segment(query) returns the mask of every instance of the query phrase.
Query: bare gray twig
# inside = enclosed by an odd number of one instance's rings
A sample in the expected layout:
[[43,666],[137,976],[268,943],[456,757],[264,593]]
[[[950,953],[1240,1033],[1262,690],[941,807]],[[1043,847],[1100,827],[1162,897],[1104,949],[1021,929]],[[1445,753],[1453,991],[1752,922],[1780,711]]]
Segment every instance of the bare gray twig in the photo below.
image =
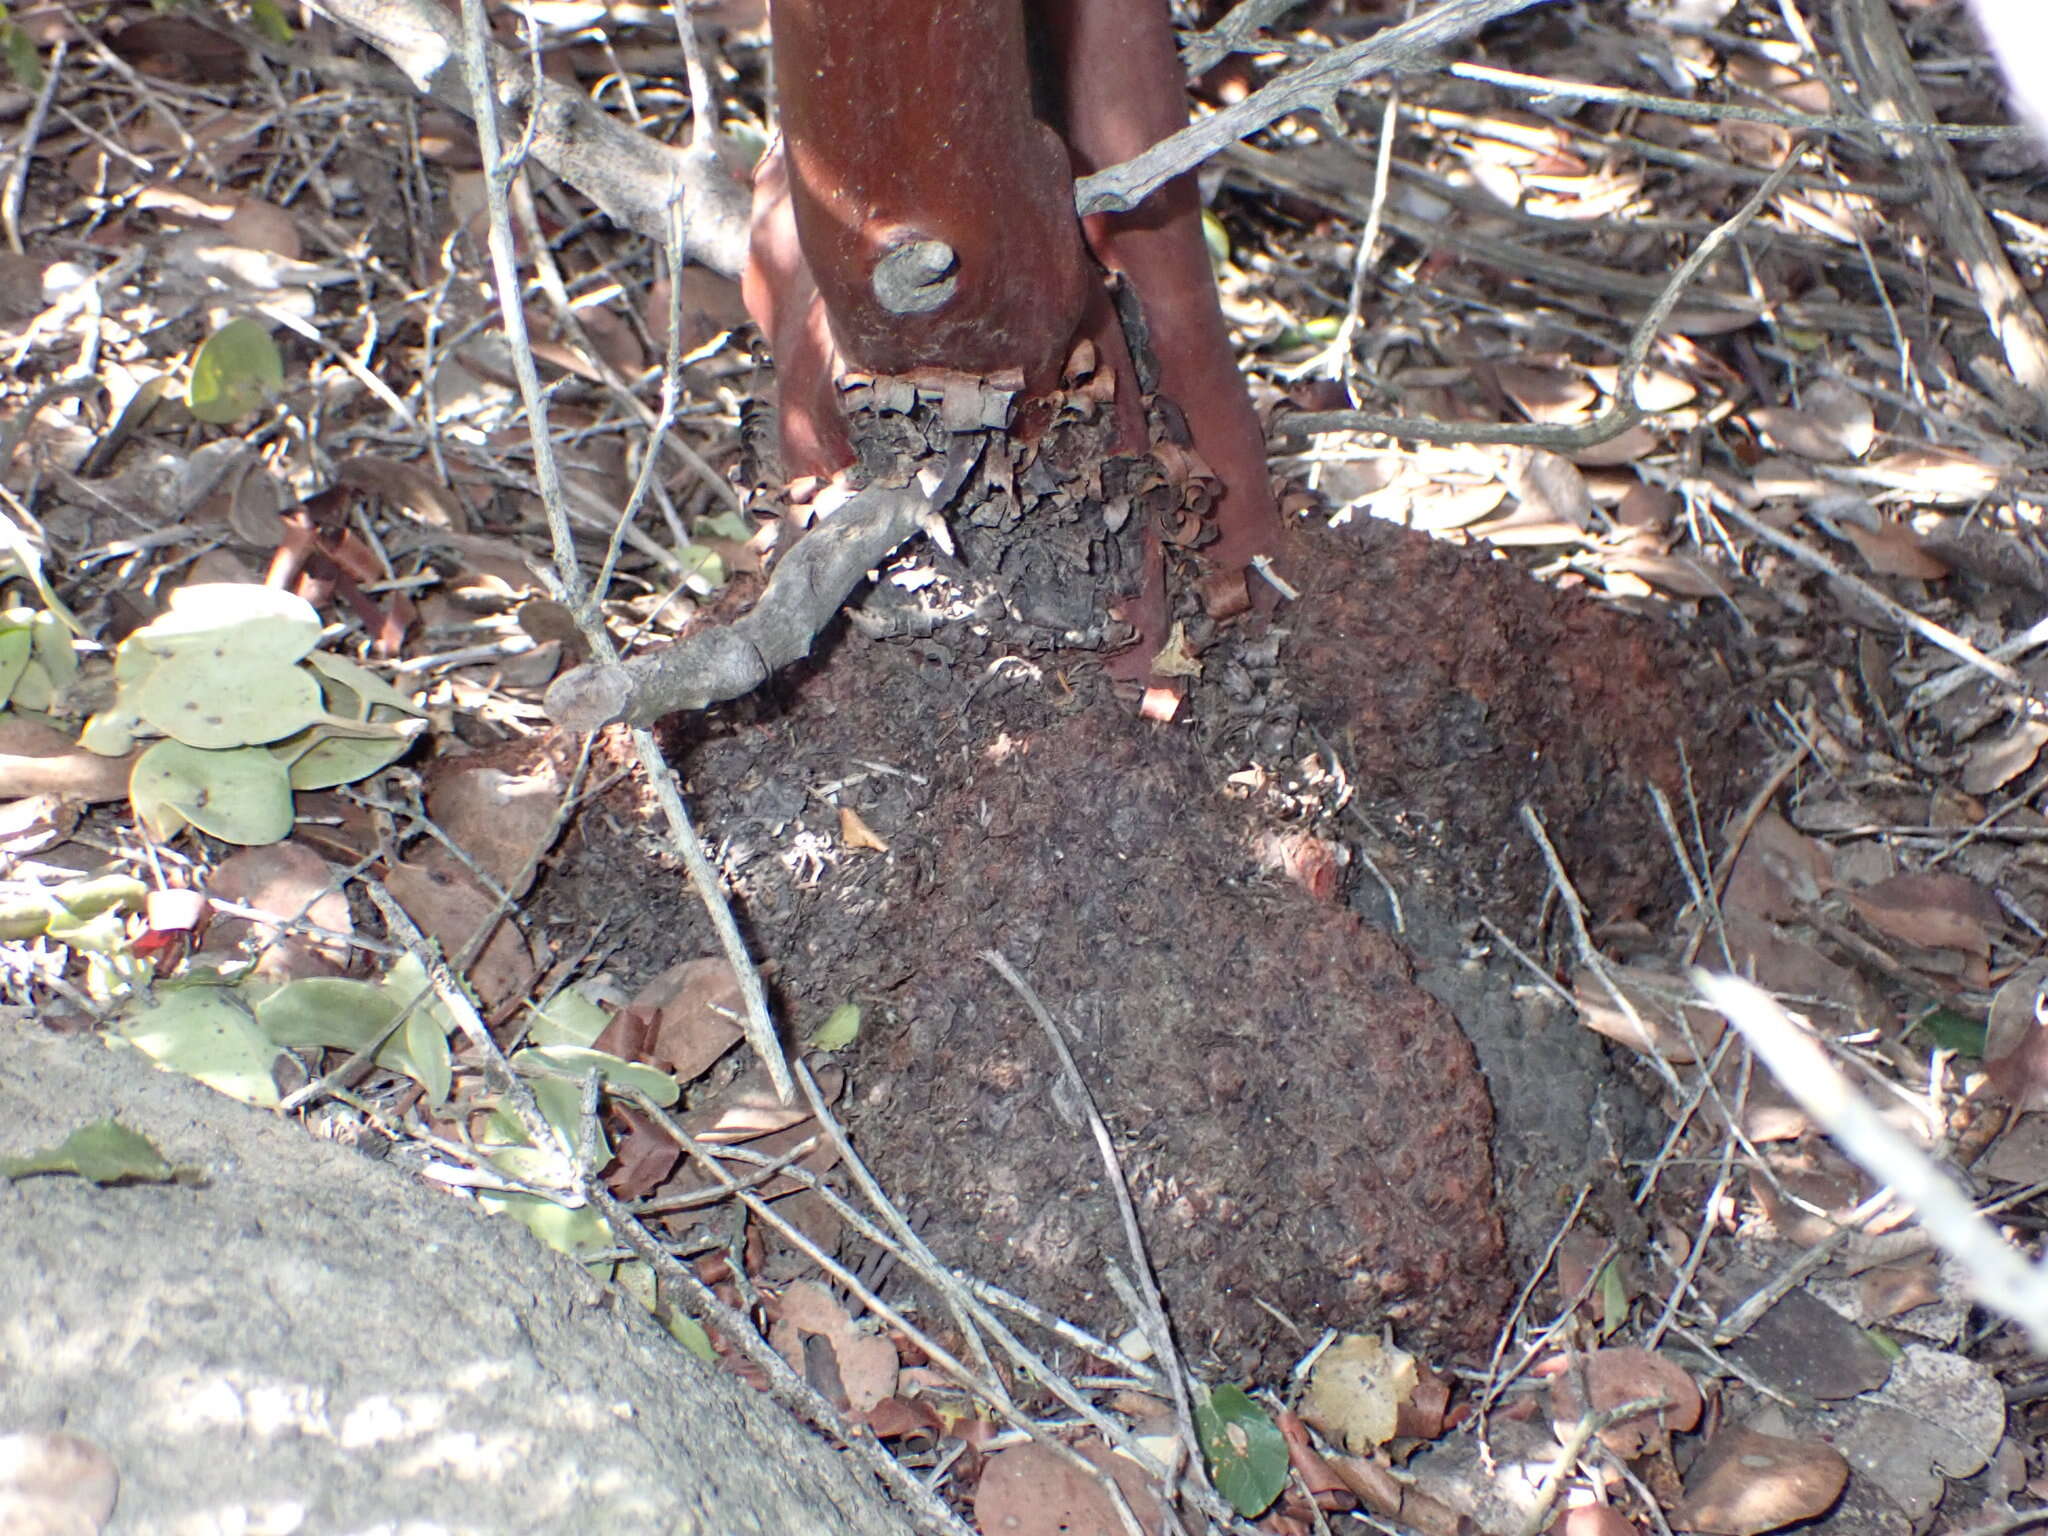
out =
[[1961,1265],[1973,1293],[1982,1304],[2022,1325],[2036,1349],[2048,1349],[2048,1269],[2027,1260],[1978,1214],[1968,1199],[1917,1146],[1892,1126],[1854,1090],[1817,1041],[1798,1028],[1767,992],[1742,979],[1695,970],[1691,977],[1701,996],[1734,1024],[1788,1092],[1849,1156],[1914,1209],[1923,1228]]
[[1563,425],[1538,423],[1468,424],[1349,411],[1284,414],[1276,419],[1272,429],[1279,435],[1302,435],[1341,430],[1371,432],[1423,442],[1490,443],[1539,447],[1566,454],[1607,441],[1641,421],[1645,414],[1634,398],[1634,384],[1666,319],[1702,267],[1757,214],[1790,175],[1802,152],[1797,145],[1732,216],[1716,227],[1681,263],[1636,328],[1619,369],[1612,399],[1601,415],[1589,422]]
[[620,721],[643,727],[671,712],[699,709],[750,692],[784,666],[808,654],[816,638],[867,573],[918,531],[931,503],[914,484],[900,489],[875,488],[857,494],[822,524],[812,529],[779,563],[756,605],[732,624],[693,632],[667,648],[625,661],[590,665],[570,671],[550,686],[544,701],[549,716],[567,729],[589,731]]
[[1300,109],[1309,108],[1333,117],[1337,92],[1377,73],[1414,69],[1429,63],[1436,51],[1466,38],[1487,24],[1549,0],[1446,0],[1425,13],[1353,45],[1339,49],[1264,86],[1241,101],[1162,140],[1134,158],[1083,178],[1076,184],[1076,206],[1080,215],[1129,212],[1165,183],[1194,168],[1229,145]]
[[[532,156],[588,196],[616,222],[659,241],[668,238],[668,205],[680,198],[692,254],[704,267],[737,277],[746,259],[750,197],[713,150],[694,140],[688,149],[673,149],[598,110],[583,93],[543,77],[538,83],[503,47],[485,45],[496,100],[501,108],[533,113]],[[460,21],[432,0],[313,0],[315,10],[375,47],[408,76],[417,88],[449,108],[475,118],[470,88],[458,61],[464,48]]]

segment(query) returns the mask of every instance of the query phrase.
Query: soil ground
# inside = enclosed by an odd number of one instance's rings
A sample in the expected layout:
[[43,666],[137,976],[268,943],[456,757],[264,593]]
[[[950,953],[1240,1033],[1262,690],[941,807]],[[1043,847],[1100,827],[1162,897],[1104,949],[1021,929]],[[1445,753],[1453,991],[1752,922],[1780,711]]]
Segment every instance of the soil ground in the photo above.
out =
[[[1486,953],[1479,915],[1526,936],[1540,921],[1549,876],[1517,812],[1537,809],[1597,914],[1659,919],[1676,891],[1644,786],[1689,753],[1709,818],[1738,791],[1722,710],[1686,683],[1680,664],[1701,654],[1673,630],[1531,582],[1517,567],[1379,524],[1305,537],[1294,563],[1316,574],[1298,604],[1220,635],[1190,717],[1167,727],[1138,721],[1089,657],[1008,655],[977,625],[948,626],[918,641],[872,640],[850,629],[768,695],[671,727],[669,751],[719,849],[744,926],[797,1033],[848,1001],[865,1010],[843,1114],[867,1160],[940,1256],[1113,1336],[1128,1324],[1104,1265],[1130,1267],[1114,1202],[1033,1014],[980,956],[1001,950],[1059,1019],[1113,1133],[1182,1342],[1226,1375],[1260,1377],[1298,1357],[1321,1329],[1399,1324],[1404,1336],[1466,1351],[1492,1342],[1511,1283],[1599,1161],[1639,1154],[1627,1086],[1593,1037]],[[637,791],[621,787],[613,819],[589,818],[530,909],[547,925],[603,932],[656,969],[713,947],[705,917],[678,870],[663,874]],[[1364,827],[1407,929],[1394,937],[1386,887],[1334,855]],[[845,852],[838,808],[852,808],[888,851]]]
[[[1218,281],[1301,541],[1282,567],[1302,598],[1222,628],[1182,611],[1201,668],[1172,724],[1148,723],[1095,657],[1044,636],[1097,624],[1118,560],[1095,503],[954,515],[959,561],[913,542],[803,667],[662,733],[795,1045],[845,1002],[865,1024],[830,1069],[853,1144],[942,1259],[1114,1340],[1132,1316],[1110,1273],[1132,1265],[1100,1161],[1031,1007],[982,955],[1012,963],[1066,1039],[1109,1128],[1195,1376],[1297,1407],[1290,1370],[1326,1327],[1392,1327],[1443,1364],[1496,1355],[1456,1400],[1494,1405],[1404,1466],[1449,1499],[1431,1460],[1469,1453],[1473,1487],[1554,1457],[1578,1410],[1529,1414],[1545,1354],[1656,1356],[1716,1398],[1708,1428],[1630,1461],[1593,1450],[1581,1486],[1645,1526],[1682,1523],[1715,1458],[1753,1432],[1802,1449],[1750,1485],[1788,1490],[1852,1457],[1835,1532],[1973,1525],[2048,1487],[2043,1370],[2017,1329],[1975,1309],[1967,1277],[1865,1221],[1877,1186],[1729,1040],[1693,997],[1685,970],[1699,956],[1768,985],[2022,1247],[2048,1188],[2048,1060],[2037,1024],[2048,909],[2047,629],[2036,301],[2048,264],[2048,185],[1961,10],[1937,2],[1708,0],[1680,7],[1545,5],[1460,46],[1471,63],[1279,122],[1212,164]],[[214,905],[203,939],[132,907],[0,945],[0,990],[48,1024],[123,1026],[118,983],[184,982],[249,945],[291,978],[386,980],[400,946],[369,881],[453,951],[535,846],[548,864],[468,977],[508,1046],[560,987],[599,1017],[715,941],[622,743],[598,740],[607,792],[580,804],[540,700],[579,642],[543,571],[551,534],[480,231],[484,175],[464,125],[322,20],[281,44],[244,20],[118,3],[11,8],[0,41],[38,49],[53,86],[0,85],[0,127],[17,155],[1,203],[2,511],[52,586],[10,578],[1,640],[63,601],[80,619],[78,685],[8,711],[4,772],[62,770],[0,806],[0,874],[32,916],[103,879]],[[638,647],[743,610],[787,498],[758,498],[770,379],[728,282],[690,268],[665,423],[669,299],[661,252],[538,173],[518,237],[582,570],[598,571],[621,507],[637,507],[604,601],[611,632]],[[330,564],[299,580],[335,652],[394,684],[427,719],[410,754],[370,778],[298,796],[290,840],[262,848],[138,830],[126,764],[78,746],[123,640],[184,583],[258,584],[317,540]],[[673,143],[691,108],[666,10],[497,7],[508,43],[539,10],[546,69]],[[397,1068],[357,1077],[307,1123],[486,1181],[497,1086],[458,1032],[447,1104]],[[727,1201],[682,1248],[760,1358],[816,1268]],[[959,1509],[976,1496],[1003,1406],[1047,1377],[1015,1353],[952,1380],[968,1418],[876,1433]],[[1196,82],[1206,111],[1392,19],[1393,5],[1306,5]],[[1795,173],[1685,286],[1633,391],[1643,419],[1592,447],[1503,445],[1582,429],[1623,394],[1617,364],[1674,272],[1788,161]],[[713,56],[720,130],[756,148],[773,120],[759,5],[692,5]],[[195,415],[201,349],[233,314],[271,335],[284,383]],[[1853,120],[1891,89],[1858,44],[1893,22],[1954,153]],[[1107,1413],[1140,1423],[1166,1388],[1036,1322],[1023,1331]],[[868,1285],[953,1344],[924,1280],[846,1238],[841,1322]],[[745,1101],[749,1057],[726,1036],[685,1107],[709,1119]],[[1796,1287],[1723,1356],[1709,1345],[1758,1275]],[[909,1416],[930,1349],[892,1324],[886,1405]],[[532,766],[528,800],[460,803],[449,787]],[[1878,1397],[1880,1336],[1940,1390]],[[1353,403],[1428,432],[1290,418]],[[1685,884],[1649,787],[1663,791],[1699,885]],[[1932,189],[1993,231],[1974,256]],[[1022,1403],[1065,1436],[1074,1398]],[[1642,1005],[1634,1033],[1593,974]],[[1272,1529],[1315,1528],[1305,1496]],[[1332,1466],[1346,1434],[1311,1420]]]

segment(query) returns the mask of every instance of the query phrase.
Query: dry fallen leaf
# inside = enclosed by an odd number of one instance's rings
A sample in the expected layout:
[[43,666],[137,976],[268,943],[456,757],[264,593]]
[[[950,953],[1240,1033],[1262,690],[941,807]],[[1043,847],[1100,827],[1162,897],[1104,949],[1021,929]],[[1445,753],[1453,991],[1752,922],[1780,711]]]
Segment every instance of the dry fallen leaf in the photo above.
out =
[[1848,1464],[1838,1452],[1820,1440],[1789,1440],[1737,1427],[1721,1431],[1708,1442],[1687,1478],[1684,1501],[1670,1515],[1674,1528],[1708,1533],[1712,1536],[1755,1536],[1820,1515],[1833,1505],[1847,1483]]
[[1413,1394],[1419,1379],[1415,1357],[1367,1335],[1348,1335],[1329,1347],[1315,1362],[1301,1406],[1302,1416],[1329,1439],[1355,1454],[1364,1454],[1392,1439],[1397,1429],[1399,1406]]
[[439,941],[444,953],[452,957],[463,952],[488,920],[498,919],[482,953],[464,972],[486,1009],[492,1009],[530,987],[540,967],[512,916],[498,917],[496,903],[452,857],[437,846],[425,849],[414,863],[393,863],[384,879],[388,891],[426,935]]
[[[278,924],[260,923],[230,914],[216,913],[207,930],[204,947],[209,952],[231,951],[242,944],[260,952],[255,974],[274,981],[342,974],[350,955],[346,937],[354,931],[346,893],[341,887],[341,872],[304,846],[288,841],[271,845],[238,849],[223,859],[208,882],[207,894],[278,917]],[[299,918],[338,937],[282,931],[282,920]]]
[[1839,378],[1823,377],[1806,385],[1802,391],[1800,403],[1808,418],[1819,426],[1837,451],[1837,457],[1852,460],[1863,458],[1870,450],[1876,439],[1875,417],[1871,405],[1854,387]]
[[2034,960],[2009,977],[1994,995],[1988,1012],[1984,1053],[1985,1068],[1994,1090],[2020,1110],[2048,1109],[2048,1021],[2048,960]]
[[801,1280],[787,1287],[773,1305],[775,1319],[770,1334],[771,1345],[800,1373],[806,1373],[806,1350],[818,1347],[809,1340],[822,1339],[831,1350],[844,1399],[856,1413],[864,1415],[895,1393],[899,1362],[894,1344],[886,1335],[856,1326],[844,1306],[820,1284]]
[[1286,1444],[1291,1468],[1311,1497],[1323,1509],[1348,1508],[1357,1502],[1347,1483],[1314,1446],[1305,1423],[1298,1414],[1283,1410],[1276,1417],[1276,1424]]
[[126,798],[135,753],[116,758],[88,752],[67,734],[35,720],[11,713],[0,717],[0,796],[9,797],[50,794],[83,801],[98,802]]
[[1726,1026],[1724,1017],[1711,1008],[1690,1003],[1694,989],[1676,977],[1650,968],[1608,967],[1608,973],[1622,997],[1618,1002],[1599,973],[1584,967],[1574,976],[1574,997],[1580,1011],[1581,1022],[1603,1036],[1641,1054],[1659,1057],[1674,1065],[1690,1065],[1717,1045]]
[[[1036,1442],[1001,1450],[986,1461],[974,1500],[975,1523],[984,1536],[1125,1536],[1126,1528],[1107,1490],[1098,1482]],[[1144,1531],[1154,1533],[1161,1529],[1161,1510],[1138,1464],[1116,1456],[1098,1441],[1087,1440],[1074,1447],[1085,1458],[1108,1471],[1123,1492]]]
[[1849,1215],[1870,1192],[1863,1170],[1840,1154],[1830,1143],[1814,1138],[1792,1146],[1775,1146],[1765,1153],[1772,1176],[1751,1175],[1751,1185],[1756,1201],[1779,1236],[1801,1247],[1813,1247],[1834,1237]]
[[1951,573],[1950,565],[1930,551],[1924,540],[1910,528],[1898,523],[1884,522],[1874,530],[1845,519],[1839,525],[1840,530],[1856,547],[1863,560],[1875,573],[1923,581],[1939,581]]
[[874,833],[854,808],[842,806],[839,810],[840,836],[841,841],[847,848],[868,850],[888,853],[890,844]]
[[1996,490],[2006,475],[2001,467],[1949,451],[1923,446],[1888,456],[1860,470],[1858,478],[1875,485],[1905,492],[1920,501],[1940,503],[1976,502]]
[[1956,950],[1983,958],[1990,954],[1993,932],[2003,926],[2003,915],[1994,895],[1977,881],[1961,875],[1939,872],[1900,874],[1867,887],[1846,892],[1849,903],[1866,922],[1889,937],[1926,948]]
[[1920,1254],[1909,1258],[1873,1267],[1858,1277],[1858,1298],[1864,1317],[1874,1322],[1884,1322],[1941,1297],[1939,1268],[1930,1255]]
[[1154,675],[1164,677],[1199,677],[1202,673],[1202,664],[1199,658],[1190,650],[1183,622],[1177,620],[1173,624],[1165,643],[1151,660],[1150,669]]
[[556,819],[567,787],[562,769],[551,754],[523,764],[508,757],[503,764],[481,756],[440,758],[428,772],[427,807],[444,832],[513,897],[523,895],[532,882],[540,858],[560,830]]
[[[623,1025],[628,1015],[652,1021],[644,1039],[635,1039],[630,1056],[669,1071],[685,1084],[695,1080],[742,1038],[745,1006],[739,983],[730,963],[721,956],[692,959],[672,965],[641,987],[615,1023]],[[600,1049],[617,1049],[605,1040],[612,1032],[610,1026],[598,1041]]]
[[1550,1386],[1550,1413],[1554,1429],[1562,1439],[1588,1412],[1602,1412],[1634,1401],[1662,1399],[1665,1405],[1613,1423],[1597,1433],[1605,1447],[1627,1460],[1668,1446],[1671,1431],[1688,1431],[1697,1424],[1702,1404],[1697,1387],[1687,1372],[1660,1353],[1638,1348],[1615,1347],[1599,1349],[1583,1357],[1583,1371],[1590,1404],[1581,1398],[1574,1371],[1561,1368]]
[[1365,505],[1370,514],[1433,534],[1465,528],[1491,515],[1507,498],[1508,488],[1492,476],[1475,482],[1468,477],[1448,477],[1435,484],[1417,485],[1405,478],[1366,499]]
[[1704,566],[1689,557],[1654,553],[1619,553],[1606,557],[1601,563],[1603,571],[1636,576],[1652,586],[1682,597],[1705,598],[1726,597],[1726,588]]
[[2013,720],[2006,730],[1979,738],[1971,743],[1961,777],[1962,788],[1971,795],[1984,795],[1996,790],[2030,768],[2038,758],[2041,747],[2048,742],[2048,721],[2032,717]]
[[1760,406],[1748,412],[1749,422],[1765,446],[1775,452],[1790,454],[1807,460],[1832,463],[1854,457],[1839,440],[1830,423],[1796,407]]
[[1774,811],[1759,818],[1742,844],[1723,899],[1723,911],[1735,911],[1778,923],[1794,921],[1834,885],[1833,855],[1827,845],[1799,832]]
[[1532,423],[1569,424],[1586,419],[1599,395],[1598,389],[1584,377],[1557,367],[1537,367],[1503,363],[1494,365],[1495,378],[1503,391]]
[[1608,1504],[1588,1503],[1573,1506],[1564,1511],[1550,1527],[1551,1536],[1639,1536],[1639,1528]]

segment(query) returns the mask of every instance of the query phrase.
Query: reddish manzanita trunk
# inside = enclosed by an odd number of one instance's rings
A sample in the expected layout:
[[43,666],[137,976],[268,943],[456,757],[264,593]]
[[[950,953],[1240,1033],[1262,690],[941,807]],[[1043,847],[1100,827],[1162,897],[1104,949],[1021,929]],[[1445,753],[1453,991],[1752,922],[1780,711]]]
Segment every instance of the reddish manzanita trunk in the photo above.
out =
[[[1181,177],[1131,214],[1093,217],[1084,232],[1073,211],[1072,179],[1135,155],[1186,122],[1186,99],[1165,0],[1031,0],[953,0],[771,0],[783,140],[757,176],[756,223],[746,298],[777,354],[785,471],[793,478],[835,472],[854,456],[833,379],[841,367],[885,375],[927,368],[1022,379],[1025,395],[1054,389],[1074,345],[1084,337],[1118,374],[1119,451],[1137,453],[1147,446],[1138,382],[1104,286],[1103,266],[1123,272],[1144,306],[1161,391],[1180,408],[1196,451],[1221,484],[1210,510],[1216,536],[1202,553],[1226,578],[1275,545],[1279,523],[1266,477],[1263,436],[1229,347],[1203,237],[1194,178]],[[1148,586],[1136,604],[1138,673],[1164,636],[1166,604],[1156,530],[1148,530]]]

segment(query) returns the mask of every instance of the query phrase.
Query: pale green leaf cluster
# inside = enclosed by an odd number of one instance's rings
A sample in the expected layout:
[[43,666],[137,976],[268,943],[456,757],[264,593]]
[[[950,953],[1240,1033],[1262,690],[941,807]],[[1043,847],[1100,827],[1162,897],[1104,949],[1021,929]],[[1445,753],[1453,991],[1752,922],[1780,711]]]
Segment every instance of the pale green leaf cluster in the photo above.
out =
[[[452,1087],[451,1036],[457,1027],[418,960],[402,955],[377,982],[311,977],[278,985],[248,977],[233,982],[219,977],[162,985],[152,999],[132,1005],[118,1026],[123,1036],[159,1064],[257,1107],[275,1108],[281,1101],[276,1070],[286,1050],[372,1053],[377,1066],[412,1078],[435,1109],[447,1105]],[[630,1087],[663,1107],[677,1104],[682,1089],[673,1076],[591,1047],[609,1020],[604,1010],[572,988],[535,1010],[528,1045],[512,1053],[511,1066],[530,1086],[554,1145],[534,1146],[520,1120],[504,1104],[481,1100],[474,1147],[492,1169],[528,1190],[486,1189],[476,1192],[482,1208],[520,1221],[544,1242],[605,1272],[649,1308],[676,1338],[709,1362],[711,1342],[700,1325],[660,1303],[654,1273],[641,1261],[618,1262],[607,1255],[615,1240],[602,1216],[565,1187],[571,1159],[582,1145],[584,1083],[593,1072],[603,1088]],[[613,1151],[600,1124],[593,1153],[601,1167]]]
[[224,583],[187,586],[172,593],[169,611],[122,642],[114,660],[115,701],[88,721],[80,740],[90,751],[121,756],[145,736],[163,737],[140,755],[130,775],[130,799],[150,835],[165,840],[189,824],[226,841],[253,846],[278,841],[291,831],[294,791],[325,788],[366,778],[398,758],[423,728],[422,710],[389,684],[348,660],[316,650],[322,626],[311,604],[289,592],[258,585]]
[[22,881],[0,894],[0,942],[44,940],[65,946],[84,959],[84,987],[89,996],[104,1003],[145,983],[151,973],[148,963],[132,954],[128,917],[141,909],[149,891],[142,881],[124,874],[81,876],[47,888]]

